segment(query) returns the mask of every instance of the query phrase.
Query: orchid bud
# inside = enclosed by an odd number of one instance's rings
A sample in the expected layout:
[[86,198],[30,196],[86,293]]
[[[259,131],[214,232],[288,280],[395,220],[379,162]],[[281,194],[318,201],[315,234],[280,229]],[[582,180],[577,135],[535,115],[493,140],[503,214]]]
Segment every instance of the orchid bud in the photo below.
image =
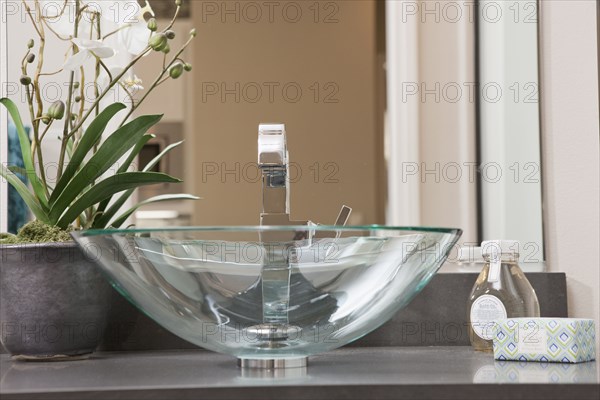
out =
[[154,35],[150,38],[148,43],[151,48],[156,51],[162,51],[168,44],[168,40],[165,34],[163,33],[159,33],[155,35]]
[[32,53],[28,55],[26,61],[29,63],[33,63],[35,59],[35,54]]
[[65,105],[62,101],[58,100],[57,99],[48,109],[48,116],[53,119],[59,120],[63,118],[65,111]]
[[27,85],[31,84],[31,79],[30,77],[26,75],[22,75],[20,78],[20,83],[27,86]]
[[75,102],[77,102],[77,103],[81,101],[81,96],[76,96],[75,98]]
[[179,63],[178,63],[171,67],[170,71],[169,69],[169,74],[171,78],[176,79],[180,77],[182,75],[184,68],[183,64]]
[[197,33],[195,28],[194,28],[190,30],[190,36],[192,37],[196,37],[196,35]]
[[77,81],[73,83],[73,85],[74,89],[78,89],[80,85],[81,84]]
[[147,24],[148,29],[153,32],[157,30],[157,23],[155,18],[150,18]]
[[190,72],[192,69],[192,65],[188,63],[185,63],[184,65],[184,69],[186,72]]
[[49,124],[51,119],[48,115],[49,114],[43,114],[41,119],[44,124],[47,125]]
[[35,43],[33,39],[29,39],[28,43],[27,41],[27,46],[29,49],[33,48]]
[[170,50],[170,45],[168,44],[161,50],[164,54],[168,54],[169,53],[171,49]]
[[70,119],[71,117],[71,121],[76,121],[77,117],[75,114],[71,114]]
[[182,0],[175,0],[175,5],[177,6],[181,6],[182,4]]
[[166,37],[169,39],[174,39],[176,35],[176,33],[175,32],[171,30],[167,30],[165,33]]

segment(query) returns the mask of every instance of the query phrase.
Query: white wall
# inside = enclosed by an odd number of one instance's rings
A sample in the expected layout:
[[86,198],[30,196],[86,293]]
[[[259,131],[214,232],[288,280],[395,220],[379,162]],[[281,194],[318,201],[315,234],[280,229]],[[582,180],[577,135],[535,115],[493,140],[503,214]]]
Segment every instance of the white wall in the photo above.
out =
[[595,318],[597,333],[597,348],[600,349],[600,260],[599,131],[597,13],[595,1],[543,0],[541,4],[541,32],[542,144],[542,156],[544,179],[544,216],[547,259],[550,271],[561,271],[567,274],[569,309],[570,317]]

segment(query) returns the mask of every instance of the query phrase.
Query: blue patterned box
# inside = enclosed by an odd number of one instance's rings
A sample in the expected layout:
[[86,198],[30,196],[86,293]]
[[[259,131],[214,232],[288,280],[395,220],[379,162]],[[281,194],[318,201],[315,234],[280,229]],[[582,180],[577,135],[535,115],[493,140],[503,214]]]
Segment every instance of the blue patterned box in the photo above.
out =
[[579,363],[595,359],[595,328],[594,321],[589,319],[559,318],[511,318],[496,321],[493,340],[494,354],[495,359],[500,360],[535,361],[550,362]]

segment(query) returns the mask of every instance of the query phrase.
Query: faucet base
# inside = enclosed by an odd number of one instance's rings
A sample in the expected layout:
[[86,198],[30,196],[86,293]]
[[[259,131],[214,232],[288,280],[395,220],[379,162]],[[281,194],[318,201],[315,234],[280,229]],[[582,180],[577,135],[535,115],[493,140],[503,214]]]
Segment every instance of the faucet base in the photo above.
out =
[[247,328],[247,333],[251,334],[257,337],[260,341],[264,341],[267,346],[274,346],[279,347],[277,344],[290,338],[297,339],[301,333],[301,328],[292,325],[277,323],[262,323],[264,324],[255,325]]
[[257,369],[270,370],[281,369],[302,368],[306,368],[308,364],[308,357],[304,357],[302,358],[293,358],[271,359],[256,359],[238,358],[237,362],[239,367],[243,369]]

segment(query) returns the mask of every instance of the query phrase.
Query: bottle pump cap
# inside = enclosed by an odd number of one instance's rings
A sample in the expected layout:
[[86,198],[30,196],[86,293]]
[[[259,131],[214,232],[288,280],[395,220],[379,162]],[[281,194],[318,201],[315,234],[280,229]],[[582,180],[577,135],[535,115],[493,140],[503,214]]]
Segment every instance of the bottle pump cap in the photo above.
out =
[[498,257],[502,254],[511,254],[518,258],[520,245],[519,241],[513,240],[489,240],[487,241],[483,241],[481,246],[482,250],[482,255],[485,257],[489,257],[494,258]]
[[485,260],[483,259],[481,247],[469,246],[463,246],[458,249],[458,254],[457,261],[461,263],[485,263]]

